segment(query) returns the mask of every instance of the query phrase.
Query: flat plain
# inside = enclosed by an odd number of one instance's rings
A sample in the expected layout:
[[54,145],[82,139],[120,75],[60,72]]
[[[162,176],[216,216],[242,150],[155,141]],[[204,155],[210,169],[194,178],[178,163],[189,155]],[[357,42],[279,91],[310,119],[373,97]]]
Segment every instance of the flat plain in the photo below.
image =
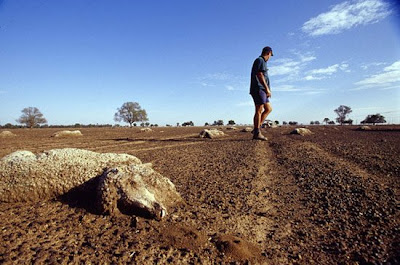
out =
[[83,137],[55,138],[50,136],[61,129],[52,128],[30,129],[11,129],[15,137],[0,138],[0,158],[16,150],[27,150],[37,153],[56,148],[78,148],[104,153],[126,153],[136,156],[145,163],[152,163],[154,169],[173,182],[186,203],[176,208],[161,221],[132,216],[111,217],[97,214],[92,207],[95,198],[89,194],[70,194],[53,200],[38,202],[0,203],[0,263],[9,264],[199,264],[294,264],[400,264],[399,202],[400,152],[400,126],[373,126],[371,131],[358,131],[355,126],[308,126],[314,134],[306,136],[292,135],[293,127],[283,126],[262,131],[269,140],[265,142],[251,140],[251,133],[221,127],[227,136],[215,139],[203,139],[198,137],[202,127],[179,127],[153,128],[153,132],[139,132],[139,128],[79,128]]

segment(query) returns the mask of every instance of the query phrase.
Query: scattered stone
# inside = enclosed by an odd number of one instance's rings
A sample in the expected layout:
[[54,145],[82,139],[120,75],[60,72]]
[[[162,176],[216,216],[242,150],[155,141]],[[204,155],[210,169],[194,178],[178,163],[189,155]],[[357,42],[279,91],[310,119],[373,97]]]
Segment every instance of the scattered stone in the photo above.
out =
[[17,135],[9,131],[2,131],[0,134],[0,138],[14,137]]
[[290,133],[291,134],[297,134],[303,136],[314,134],[308,129],[306,128],[297,128]]
[[226,130],[236,130],[239,128],[232,126],[231,127],[227,127]]
[[200,132],[200,138],[208,138],[212,139],[224,136],[225,135],[224,132],[217,129],[204,129],[204,130]]
[[116,214],[120,213],[131,214],[139,213],[153,218],[160,219],[166,215],[167,209],[182,200],[173,183],[167,178],[156,172],[151,168],[151,164],[144,164],[134,156],[126,154],[100,153],[74,148],[63,148],[50,150],[36,155],[28,151],[17,151],[4,157],[0,161],[0,201],[5,202],[34,201],[40,201],[60,196],[97,178],[98,192],[97,203],[102,213],[109,214]]
[[81,132],[78,130],[71,131],[67,130],[62,130],[64,131],[59,131],[53,134],[52,137],[78,137],[83,136]]

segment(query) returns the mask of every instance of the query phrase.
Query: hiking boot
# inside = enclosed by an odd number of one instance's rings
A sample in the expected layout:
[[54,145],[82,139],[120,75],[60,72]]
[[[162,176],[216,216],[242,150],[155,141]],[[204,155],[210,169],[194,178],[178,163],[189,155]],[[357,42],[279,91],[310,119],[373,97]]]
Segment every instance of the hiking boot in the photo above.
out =
[[268,139],[264,136],[260,133],[262,132],[257,133],[259,134],[254,134],[253,137],[254,140],[258,140],[267,141]]

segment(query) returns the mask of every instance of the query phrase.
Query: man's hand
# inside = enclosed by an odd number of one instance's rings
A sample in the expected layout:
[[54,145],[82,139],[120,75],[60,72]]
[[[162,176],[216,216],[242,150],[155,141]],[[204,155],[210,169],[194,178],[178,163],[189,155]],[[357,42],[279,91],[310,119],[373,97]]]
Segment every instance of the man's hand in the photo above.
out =
[[272,95],[270,90],[266,90],[267,97],[270,98]]

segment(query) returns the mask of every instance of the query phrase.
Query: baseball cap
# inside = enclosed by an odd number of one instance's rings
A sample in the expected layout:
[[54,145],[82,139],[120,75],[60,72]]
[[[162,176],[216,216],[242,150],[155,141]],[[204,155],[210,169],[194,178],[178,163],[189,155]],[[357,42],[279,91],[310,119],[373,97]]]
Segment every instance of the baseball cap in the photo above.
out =
[[273,56],[272,48],[268,46],[267,46],[263,48],[262,53],[262,54],[266,54],[270,52],[271,52],[271,56]]

